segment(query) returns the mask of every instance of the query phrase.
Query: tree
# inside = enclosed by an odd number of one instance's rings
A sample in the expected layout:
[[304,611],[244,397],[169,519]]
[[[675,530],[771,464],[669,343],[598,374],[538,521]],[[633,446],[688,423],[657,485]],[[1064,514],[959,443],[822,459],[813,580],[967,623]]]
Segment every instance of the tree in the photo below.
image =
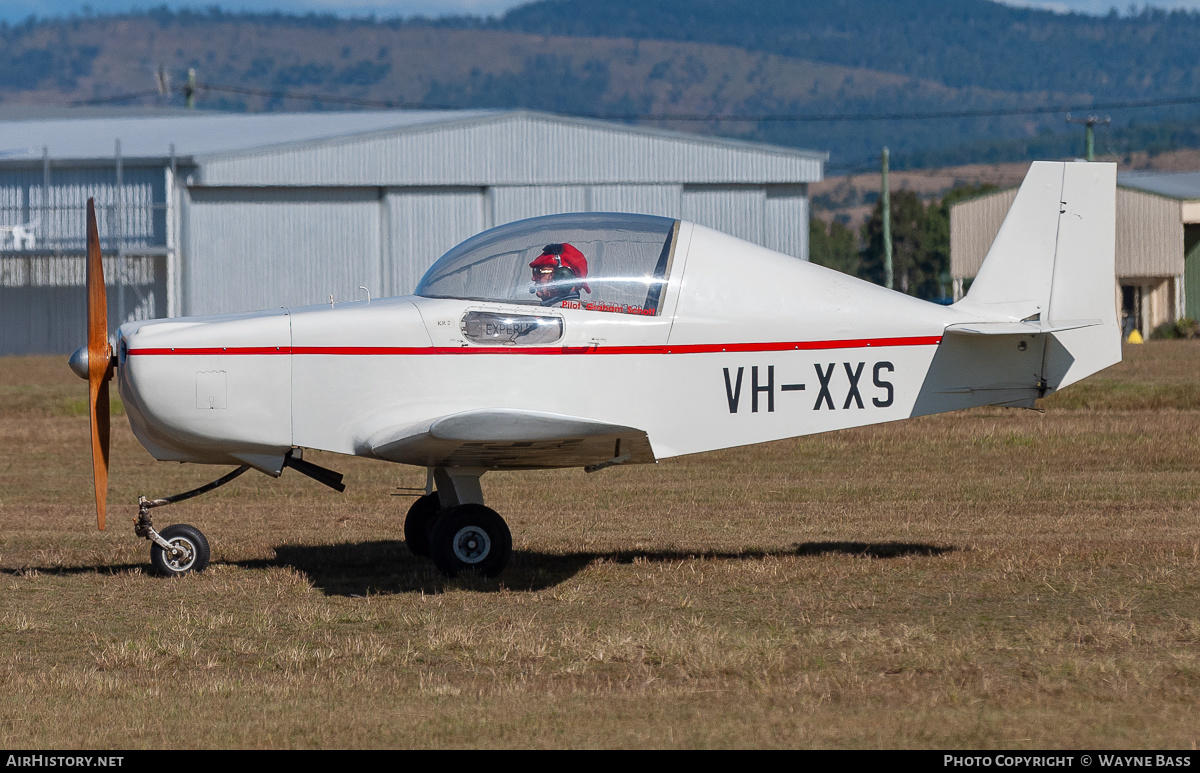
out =
[[[892,236],[894,288],[904,293],[931,300],[938,296],[939,267],[931,263],[926,249],[927,239],[927,214],[925,206],[913,191],[903,190],[891,194],[891,232]],[[862,239],[863,243],[861,277],[878,284],[885,284],[885,274],[882,217],[882,202],[878,202],[870,219],[862,226]]]
[[[996,190],[990,183],[958,187],[950,191],[938,202],[931,202],[927,208],[914,192],[903,190],[892,194],[891,226],[893,243],[893,269],[895,289],[926,300],[944,299],[948,293],[950,258],[949,229],[949,209],[953,203]],[[871,217],[862,227],[863,250],[860,277],[884,285],[885,277],[881,204],[877,204]]]
[[858,275],[860,259],[855,237],[852,231],[839,221],[835,220],[830,223],[827,231],[824,222],[818,219],[811,219],[810,224],[809,252],[811,262],[854,276]]
[[937,298],[947,297],[950,265],[949,215],[951,205],[956,202],[975,197],[998,189],[996,185],[985,183],[984,184],[959,186],[946,193],[939,203],[931,203],[927,211],[925,231],[925,247],[928,264],[937,270],[936,278],[938,286]]

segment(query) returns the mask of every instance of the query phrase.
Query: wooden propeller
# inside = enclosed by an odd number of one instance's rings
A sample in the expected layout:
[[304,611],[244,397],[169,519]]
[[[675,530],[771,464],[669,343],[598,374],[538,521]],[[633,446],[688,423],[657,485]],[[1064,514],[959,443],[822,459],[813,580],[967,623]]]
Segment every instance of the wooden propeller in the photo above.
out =
[[98,230],[93,198],[89,198],[87,204],[87,368],[89,387],[89,407],[94,479],[98,528],[104,531],[108,482],[110,427],[109,382],[113,376],[112,353],[108,339],[106,291]]

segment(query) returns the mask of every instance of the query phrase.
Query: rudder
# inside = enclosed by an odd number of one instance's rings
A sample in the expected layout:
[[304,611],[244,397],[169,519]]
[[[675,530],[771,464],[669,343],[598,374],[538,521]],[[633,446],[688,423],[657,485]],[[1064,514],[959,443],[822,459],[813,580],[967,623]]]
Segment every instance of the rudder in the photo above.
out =
[[1115,284],[1115,206],[1116,168],[1114,164],[1079,162],[1034,162],[966,297],[954,308],[1000,333],[1004,322],[1022,322],[1046,334],[1040,381],[1043,394],[1059,389],[1121,360]]

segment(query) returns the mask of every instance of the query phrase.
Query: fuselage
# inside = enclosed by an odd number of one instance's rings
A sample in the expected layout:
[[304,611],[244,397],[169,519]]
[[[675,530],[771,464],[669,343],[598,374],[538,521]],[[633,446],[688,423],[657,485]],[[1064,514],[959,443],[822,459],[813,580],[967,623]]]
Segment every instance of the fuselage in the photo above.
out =
[[[472,410],[500,408],[552,413],[639,428],[647,433],[656,459],[899,419],[986,402],[966,395],[930,402],[928,378],[947,325],[966,319],[958,309],[924,302],[690,223],[680,223],[656,313],[578,301],[554,308],[482,300],[415,296],[234,315],[128,323],[120,328],[117,348],[119,385],[135,435],[157,459],[250,465],[278,474],[286,453],[296,446],[370,457],[372,438],[384,430]],[[551,342],[502,342],[469,336],[465,319],[551,319],[560,335]],[[1005,347],[1006,360],[1041,354]]]

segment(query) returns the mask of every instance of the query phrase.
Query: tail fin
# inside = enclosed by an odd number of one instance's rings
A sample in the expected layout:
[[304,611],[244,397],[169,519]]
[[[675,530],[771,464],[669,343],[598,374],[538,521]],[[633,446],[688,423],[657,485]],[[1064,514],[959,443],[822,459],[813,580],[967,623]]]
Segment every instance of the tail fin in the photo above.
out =
[[966,297],[953,307],[978,324],[952,324],[946,332],[1013,335],[1015,322],[1025,333],[1046,336],[1040,379],[1042,394],[1059,389],[1121,360],[1120,332],[1117,318],[1115,276],[1115,205],[1116,169],[1114,164],[1034,162]]

